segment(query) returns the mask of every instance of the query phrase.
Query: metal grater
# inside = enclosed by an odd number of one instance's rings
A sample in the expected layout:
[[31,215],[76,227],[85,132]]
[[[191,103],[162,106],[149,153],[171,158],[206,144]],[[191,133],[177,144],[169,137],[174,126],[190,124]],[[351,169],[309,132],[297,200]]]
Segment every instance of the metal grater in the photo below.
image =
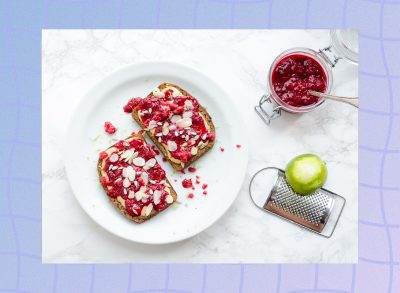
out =
[[[286,180],[284,171],[280,169],[272,167],[268,167],[261,170],[254,175],[250,183],[250,195],[255,205],[265,211],[272,213],[319,234],[327,237],[331,236],[336,226],[345,203],[344,198],[332,192],[322,188],[311,194],[306,196],[299,195],[291,188]],[[265,203],[262,207],[255,202],[251,193],[251,187],[254,179],[261,171],[272,170],[277,171],[275,183],[270,191]]]

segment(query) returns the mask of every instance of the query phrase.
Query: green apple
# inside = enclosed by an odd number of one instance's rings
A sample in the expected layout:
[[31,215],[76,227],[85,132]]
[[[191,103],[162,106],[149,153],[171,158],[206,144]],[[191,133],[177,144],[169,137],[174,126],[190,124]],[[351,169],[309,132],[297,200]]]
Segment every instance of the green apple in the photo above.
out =
[[325,162],[317,156],[312,154],[304,154],[294,158],[287,164],[285,172],[287,181],[292,188],[295,192],[301,195],[307,195],[312,193],[323,186],[327,178],[327,170]]

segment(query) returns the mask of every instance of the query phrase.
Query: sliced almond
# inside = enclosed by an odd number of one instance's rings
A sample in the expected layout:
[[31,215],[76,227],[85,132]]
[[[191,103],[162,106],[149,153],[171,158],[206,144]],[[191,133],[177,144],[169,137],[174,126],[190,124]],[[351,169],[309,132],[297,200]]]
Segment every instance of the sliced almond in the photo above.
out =
[[191,111],[185,111],[182,115],[183,118],[191,118],[193,114],[193,112]]
[[162,128],[162,133],[164,136],[168,134],[170,129],[169,130],[169,125],[168,123],[164,123],[163,127]]
[[157,127],[157,122],[153,120],[150,120],[149,122],[148,129],[152,129],[156,127]]
[[146,185],[147,185],[149,180],[148,173],[147,172],[143,172],[141,175],[141,177],[143,180],[145,184]]
[[172,124],[168,126],[170,127],[169,128],[171,131],[176,130],[176,125]]
[[176,151],[177,149],[177,144],[173,141],[167,141],[168,150],[174,152],[172,151]]
[[198,150],[198,148],[196,147],[192,147],[191,151],[191,155],[195,156],[197,154]]
[[173,115],[170,120],[171,120],[172,123],[175,123],[179,120],[183,118],[179,115]]
[[206,146],[208,143],[208,141],[204,142],[200,141],[199,146],[200,149],[203,149],[205,146],[206,148]]
[[153,90],[152,95],[157,98],[163,98],[165,96],[163,92],[161,92],[158,88]]
[[145,212],[145,216],[149,216],[151,213],[153,208],[153,204],[151,202],[147,207]]
[[155,205],[158,205],[160,203],[161,199],[162,192],[159,190],[155,190],[153,194],[153,201]]
[[145,216],[146,214],[146,212],[147,206],[143,206],[142,210],[141,211],[141,216]]
[[114,153],[110,156],[109,160],[111,160],[109,161],[113,163],[118,161],[119,157],[118,154]]
[[150,159],[146,162],[145,167],[147,167],[147,169],[149,169],[155,166],[156,162],[157,161],[153,158]]
[[132,166],[128,166],[126,169],[126,176],[127,174],[126,178],[127,176],[131,182],[134,181],[136,174],[136,173]]
[[135,192],[133,191],[129,191],[128,197],[129,199],[133,199],[135,196]]
[[205,134],[207,133],[203,134],[201,138],[203,139],[201,140],[205,140],[207,138],[207,134]]
[[131,183],[129,179],[127,178],[126,177],[123,181],[123,186],[126,188],[130,187]]
[[185,100],[184,104],[184,108],[188,110],[194,109],[193,108],[193,104],[191,100]]
[[183,118],[177,121],[176,124],[178,127],[183,128],[190,127],[192,124],[192,119],[189,117],[185,118]]
[[145,165],[145,160],[141,157],[137,157],[132,160],[134,161],[132,161],[135,166],[142,167]]
[[125,209],[125,200],[120,196],[118,196],[117,199],[117,200]]
[[169,194],[166,198],[166,202],[169,204],[173,203],[173,197],[170,195]]

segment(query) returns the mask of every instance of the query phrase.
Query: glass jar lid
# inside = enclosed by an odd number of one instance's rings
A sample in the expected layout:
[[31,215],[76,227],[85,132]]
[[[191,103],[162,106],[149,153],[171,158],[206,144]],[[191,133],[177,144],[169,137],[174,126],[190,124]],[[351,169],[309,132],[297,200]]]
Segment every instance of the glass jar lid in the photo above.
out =
[[359,61],[359,55],[358,36],[358,32],[354,30],[331,30],[330,35],[332,44],[334,49],[340,57],[342,57],[348,61],[352,63],[357,65]]

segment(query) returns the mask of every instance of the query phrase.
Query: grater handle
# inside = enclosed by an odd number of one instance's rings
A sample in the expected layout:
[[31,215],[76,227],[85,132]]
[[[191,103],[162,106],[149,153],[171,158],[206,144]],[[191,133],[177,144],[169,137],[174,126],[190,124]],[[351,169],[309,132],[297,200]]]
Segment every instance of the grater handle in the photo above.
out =
[[[270,170],[282,171],[281,169],[274,167],[266,167],[257,171],[251,178],[249,185],[249,192],[250,198],[254,205],[258,208],[264,211],[265,211],[264,207],[257,204],[257,203],[254,198],[254,196],[252,192],[252,186],[255,178],[261,173],[265,171]],[[276,177],[275,182],[272,189],[273,189],[277,186],[276,185],[278,179],[278,175],[277,178]],[[272,191],[271,189],[270,193]],[[267,199],[268,201],[268,198]]]

